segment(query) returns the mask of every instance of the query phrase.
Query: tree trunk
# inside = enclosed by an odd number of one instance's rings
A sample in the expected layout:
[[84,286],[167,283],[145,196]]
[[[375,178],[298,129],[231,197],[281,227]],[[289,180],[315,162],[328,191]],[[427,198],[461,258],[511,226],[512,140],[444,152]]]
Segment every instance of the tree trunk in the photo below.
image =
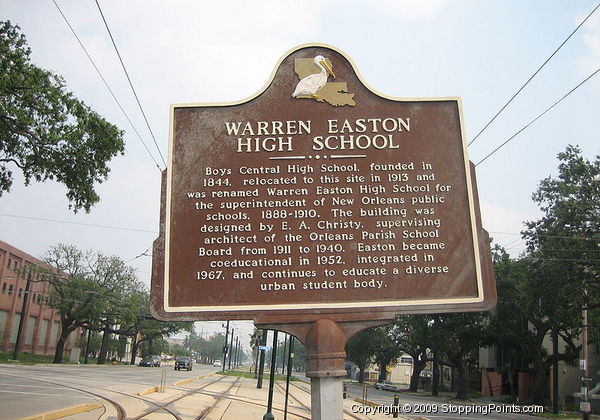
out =
[[434,350],[433,355],[432,378],[432,390],[431,394],[434,396],[439,396],[440,368],[439,361],[438,352]]
[[254,365],[254,379],[257,379],[258,369],[258,365],[259,357],[258,353],[259,353],[257,348],[254,348],[253,351],[253,356],[255,360]]
[[548,331],[548,328],[543,328],[541,327],[537,329],[536,340],[536,348],[537,350],[535,354],[533,363],[534,367],[534,377],[533,404],[543,405],[546,399],[547,381],[547,372],[549,365],[546,363],[545,356],[542,352],[543,339]]
[[65,344],[74,329],[68,328],[62,330],[59,338],[56,344],[55,353],[53,361],[54,364],[58,364],[62,363]]
[[360,383],[364,383],[365,366],[359,366],[359,370],[358,381]]
[[379,374],[379,382],[381,382],[387,379],[387,368],[386,370],[387,364],[383,363],[380,363],[379,366],[380,371]]
[[130,364],[131,365],[135,365],[137,352],[138,350],[137,334],[132,337],[131,357]]
[[461,356],[456,359],[456,365],[458,377],[457,380],[457,392],[456,399],[464,400],[468,400],[468,382],[467,371],[464,360]]
[[413,358],[413,371],[411,376],[410,383],[409,392],[418,392],[418,388],[420,375],[426,365],[426,361],[422,361],[415,358]]
[[534,381],[533,400],[533,404],[543,405],[545,401],[546,397],[547,383],[547,365],[544,360],[542,355],[536,355],[536,358],[534,362]]
[[99,352],[97,365],[98,364],[100,365],[105,364],[108,350],[108,345],[109,335],[108,328],[106,325],[103,329],[103,334],[100,351]]

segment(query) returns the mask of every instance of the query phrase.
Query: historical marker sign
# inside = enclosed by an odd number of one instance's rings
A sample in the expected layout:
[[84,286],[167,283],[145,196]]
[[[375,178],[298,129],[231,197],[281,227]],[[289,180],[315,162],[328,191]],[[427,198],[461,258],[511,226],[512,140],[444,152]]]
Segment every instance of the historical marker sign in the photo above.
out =
[[161,236],[154,245],[153,300],[155,315],[167,319],[242,319],[299,316],[310,319],[326,314],[333,320],[391,319],[395,313],[485,310],[495,303],[495,288],[486,233],[481,229],[474,178],[464,142],[459,98],[403,99],[387,97],[365,86],[349,59],[331,47],[313,45],[297,48],[282,59],[262,93],[240,103],[173,105],[168,170],[163,191]]

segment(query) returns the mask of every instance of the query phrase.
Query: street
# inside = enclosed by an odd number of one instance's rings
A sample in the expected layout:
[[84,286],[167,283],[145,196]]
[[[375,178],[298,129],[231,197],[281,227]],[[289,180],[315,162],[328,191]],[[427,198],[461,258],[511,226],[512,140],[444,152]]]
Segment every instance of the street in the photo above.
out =
[[[88,410],[67,416],[74,420],[145,418],[150,418],[158,412],[166,413],[176,419],[260,419],[265,412],[268,386],[266,381],[261,389],[256,389],[256,380],[216,375],[220,368],[206,365],[194,365],[193,371],[174,371],[173,366],[164,364],[160,367],[146,367],[115,365],[38,365],[32,366],[10,365],[0,365],[0,404],[3,408],[3,419],[15,420],[56,410],[86,405]],[[446,397],[437,397],[399,393],[399,418],[414,419],[421,417],[441,419],[503,420],[521,418],[520,414],[495,412],[500,406],[491,406],[484,402],[454,404]],[[360,401],[363,397],[363,385],[351,382],[347,386],[347,397],[344,401],[344,419],[378,419],[391,418],[394,393],[375,389],[371,384],[366,387],[368,400],[373,405],[363,405]],[[305,376],[299,375],[303,380],[293,382],[290,391],[288,419],[310,419],[310,387]],[[275,418],[283,418],[285,389],[285,383],[277,381],[273,411]],[[161,379],[166,387],[161,390]]]

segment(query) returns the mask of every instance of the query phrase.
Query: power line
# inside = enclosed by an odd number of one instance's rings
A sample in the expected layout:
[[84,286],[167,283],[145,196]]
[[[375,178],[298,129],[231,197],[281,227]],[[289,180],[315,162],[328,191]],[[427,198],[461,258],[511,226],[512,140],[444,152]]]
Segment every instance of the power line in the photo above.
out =
[[150,126],[147,118],[139,99],[130,77],[127,71],[114,39],[104,15],[100,6],[98,0],[95,0],[97,6],[103,21],[113,45],[122,67],[124,71],[132,91],[142,114],[147,127],[151,135],[158,152],[165,167],[166,167],[166,163],[158,145],[154,134]]
[[93,227],[103,228],[117,230],[129,231],[138,232],[158,234],[158,232],[154,231],[139,229],[120,227],[106,225],[102,225],[86,223],[61,220],[26,216],[9,214],[0,213],[0,216],[16,218],[32,220],[50,222],[68,224],[79,225]]
[[137,256],[130,259],[124,262],[127,263],[128,263],[137,259],[143,256],[147,256],[145,257],[151,256],[147,254],[150,250],[152,246],[152,245],[149,247],[143,252],[138,255]]
[[522,132],[539,119],[563,100],[567,97],[578,88],[585,83],[599,72],[600,72],[600,67],[598,69],[576,86],[567,93],[557,101],[536,117],[530,122],[522,128],[500,145],[478,162],[474,165],[476,167],[487,159]]
[[[549,238],[569,239],[578,240],[600,240],[600,237],[586,237],[566,236],[550,235],[538,234],[537,236]],[[507,232],[493,232],[491,231],[487,233],[502,235],[516,235],[520,237],[521,233]]]
[[100,77],[106,87],[129,123],[143,145],[145,149],[158,169],[162,171],[158,164],[131,120],[107,82],[87,50],[72,26],[67,18],[55,0],[52,1],[56,7],[83,50],[94,68]]
[[566,43],[577,31],[600,6],[600,2],[590,13],[572,32],[545,61],[533,74],[519,89],[509,100],[493,117],[479,132],[468,144],[469,147],[487,128],[503,111],[530,82],[554,56]]

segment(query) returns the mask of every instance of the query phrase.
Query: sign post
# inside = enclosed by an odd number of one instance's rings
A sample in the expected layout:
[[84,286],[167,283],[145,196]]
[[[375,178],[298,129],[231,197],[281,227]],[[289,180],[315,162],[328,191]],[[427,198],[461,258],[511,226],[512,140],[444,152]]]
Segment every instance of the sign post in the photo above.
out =
[[185,320],[253,319],[258,327],[288,332],[303,341],[307,348],[307,376],[311,377],[313,419],[341,419],[345,342],[359,330],[391,322],[398,313],[460,312],[489,310],[496,302],[495,287],[487,234],[481,227],[474,171],[467,157],[459,98],[410,99],[393,98],[374,91],[364,83],[350,59],[337,49],[322,45],[304,45],[289,52],[279,62],[264,89],[251,98],[236,103],[172,105],[169,166],[163,178],[160,237],[155,241],[153,256],[152,309],[158,319]]

